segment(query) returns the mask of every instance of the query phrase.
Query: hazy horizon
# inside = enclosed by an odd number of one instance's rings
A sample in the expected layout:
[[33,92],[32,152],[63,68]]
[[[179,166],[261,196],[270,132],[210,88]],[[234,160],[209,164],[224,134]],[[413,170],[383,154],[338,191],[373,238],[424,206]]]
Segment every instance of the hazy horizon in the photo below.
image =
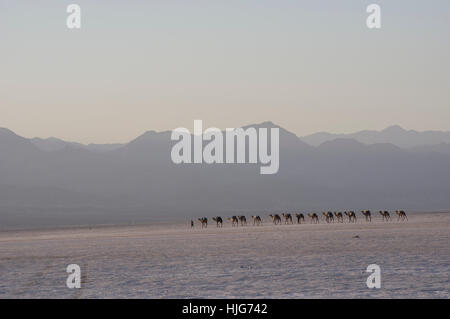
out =
[[[406,132],[428,133],[429,132],[450,133],[450,130],[425,130],[421,131],[410,128],[406,128],[396,124],[393,124],[379,130],[373,129],[364,129],[356,131],[341,132],[325,131],[319,131],[304,135],[296,135],[299,139],[306,138],[312,136],[316,134],[328,134],[340,136],[343,135],[350,135],[359,133],[364,132],[379,132],[379,133],[391,128],[396,128],[398,127]],[[0,129],[4,129],[8,130],[21,137],[31,140],[36,139],[40,139],[44,140],[49,139],[57,139],[66,142],[73,143],[77,143],[85,145],[94,144],[101,144],[103,143],[88,142],[82,142],[74,140],[66,140],[54,135],[46,136],[48,137],[36,136],[25,136],[10,128],[0,126]],[[176,128],[165,130],[156,130],[149,128],[129,140],[121,141],[113,141],[104,143],[102,144],[126,144],[130,142],[148,132],[162,133],[171,131]],[[281,128],[286,130],[291,133],[295,132],[289,130],[275,122],[269,120],[258,123],[248,123],[241,126],[235,126],[231,128],[236,128],[267,123],[271,123]],[[193,133],[193,125],[185,127]],[[225,130],[227,127],[220,127],[219,130]],[[207,126],[203,126],[203,131],[209,127]]]
[[[157,303],[167,316],[277,316],[276,299],[319,298],[449,298],[450,208],[450,0],[190,0],[75,0],[0,0],[0,298],[146,298],[186,300],[171,308]],[[244,299],[232,304],[221,301],[206,304],[196,299]],[[244,303],[252,298],[263,302]]]
[[432,5],[423,1],[375,1],[382,7],[382,29],[370,30],[365,26],[367,1],[256,1],[225,2],[219,1],[197,1],[193,3],[154,1],[145,3],[137,1],[76,1],[82,7],[82,29],[69,31],[65,24],[67,3],[53,0],[31,2],[19,1],[0,1],[0,29],[2,53],[0,83],[0,125],[26,137],[56,137],[64,140],[85,143],[109,143],[126,142],[148,130],[164,131],[179,127],[191,127],[194,119],[202,119],[208,127],[236,127],[270,120],[299,136],[320,132],[349,133],[369,128],[377,131],[394,124],[417,130],[450,130],[450,36],[449,1],[435,1]]

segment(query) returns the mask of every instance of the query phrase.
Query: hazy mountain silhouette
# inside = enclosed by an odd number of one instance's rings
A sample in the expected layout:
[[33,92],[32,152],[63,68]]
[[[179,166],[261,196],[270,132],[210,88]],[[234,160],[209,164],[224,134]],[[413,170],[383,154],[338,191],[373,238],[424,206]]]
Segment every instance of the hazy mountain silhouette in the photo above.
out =
[[33,145],[28,139],[21,137],[17,135],[13,132],[5,128],[0,128],[0,155],[6,157],[10,156],[8,154],[15,155],[24,155],[34,153],[38,153],[38,148]]
[[[174,164],[171,160],[170,151],[175,142],[170,140],[171,132],[160,132],[148,131],[130,142],[101,152],[70,144],[63,147],[38,147],[36,142],[21,137],[6,129],[0,129],[0,227],[67,225],[99,223],[139,222],[151,220],[189,219],[200,216],[260,213],[265,214],[275,211],[286,211],[384,209],[440,210],[450,208],[450,155],[444,151],[436,151],[435,148],[446,149],[446,144],[410,149],[406,149],[387,143],[365,144],[354,139],[340,138],[324,142],[317,146],[309,145],[287,130],[280,128],[280,168],[277,175],[259,175],[259,164]],[[252,127],[279,127],[269,121]]]
[[413,148],[411,148],[412,151],[419,152],[433,152],[445,154],[450,155],[450,143],[439,143],[441,144],[431,145],[427,145],[417,146]]
[[406,130],[398,126],[391,126],[381,131],[367,130],[349,134],[334,134],[323,132],[301,137],[301,140],[313,146],[317,146],[327,141],[333,140],[337,138],[350,138],[366,144],[385,143],[390,143],[400,147],[408,148],[425,145],[434,145],[442,143],[450,143],[450,132],[430,131],[419,132],[414,130]]
[[57,151],[62,150],[66,148],[73,148],[84,149],[95,152],[99,152],[99,153],[108,151],[116,149],[124,145],[119,143],[107,144],[87,144],[87,145],[75,142],[67,142],[57,138],[51,137],[46,139],[38,138],[33,138],[29,140],[40,149],[46,151]]

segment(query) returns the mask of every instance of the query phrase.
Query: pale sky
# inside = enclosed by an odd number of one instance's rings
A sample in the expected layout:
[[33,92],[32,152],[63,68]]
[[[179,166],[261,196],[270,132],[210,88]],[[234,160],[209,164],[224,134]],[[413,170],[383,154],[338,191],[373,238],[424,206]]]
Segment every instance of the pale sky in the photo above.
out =
[[[205,127],[234,127],[270,120],[300,136],[320,131],[343,133],[366,129],[381,129],[397,123],[407,129],[426,130],[450,130],[450,0],[399,0],[393,1],[321,0],[177,0],[146,1],[128,0],[44,0],[38,1],[0,0],[0,127],[6,127],[25,137],[57,137],[67,140],[88,143],[126,142],[148,130],[170,130],[180,126],[192,129],[194,119],[202,119]],[[380,3],[382,11],[382,29],[370,31],[366,26],[366,6],[371,3]],[[71,3],[80,4],[82,11],[82,30],[69,30],[66,26],[66,7]]]

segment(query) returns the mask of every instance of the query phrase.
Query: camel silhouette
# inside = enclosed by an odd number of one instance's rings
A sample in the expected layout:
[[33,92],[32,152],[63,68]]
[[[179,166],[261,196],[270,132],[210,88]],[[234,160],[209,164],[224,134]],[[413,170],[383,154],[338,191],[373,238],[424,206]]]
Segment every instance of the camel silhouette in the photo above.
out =
[[361,212],[365,217],[366,222],[371,222],[371,214],[370,210],[362,210]]
[[386,221],[386,222],[390,220],[391,220],[390,215],[388,211],[381,211],[380,209],[379,213],[380,213],[382,217],[382,221]]
[[305,222],[305,219],[303,214],[301,213],[297,213],[296,216],[298,225],[299,224],[301,224],[301,221]]
[[282,217],[283,216],[285,220],[285,224],[293,224],[292,215],[290,213],[284,214],[286,213],[282,213]]
[[238,227],[239,223],[238,217],[236,216],[232,216],[231,218],[227,218],[227,220],[231,221],[232,225],[232,227]]
[[277,214],[271,215],[273,214],[269,215],[272,219],[274,224],[277,225],[277,224],[281,224],[281,219],[279,215]]
[[317,214],[315,213],[310,214],[308,213],[309,218],[310,216],[311,222],[312,223],[317,224],[319,223],[319,219]]
[[323,212],[323,214],[325,217],[326,222],[329,223],[333,222],[334,224],[334,217],[332,213],[333,212]]
[[344,214],[348,217],[349,221],[349,223],[356,223],[357,219],[356,214],[355,215],[354,211],[348,211],[350,212],[345,211]]
[[343,217],[343,216],[342,212],[338,212],[336,213],[336,212],[334,213],[337,219],[338,224],[339,223],[343,223],[344,222]]
[[208,219],[205,217],[197,219],[201,222],[202,229],[203,228],[207,228],[208,223]]
[[253,220],[253,225],[256,226],[262,226],[262,220],[260,216],[251,216]]
[[238,216],[239,221],[241,222],[241,226],[245,226],[247,225],[247,221],[245,216]]
[[405,212],[402,210],[396,210],[396,215],[397,213],[398,217],[397,221],[401,221],[399,220],[406,221],[404,220],[408,221],[408,219]]
[[217,227],[222,227],[223,225],[223,221],[221,217],[219,216],[211,218],[216,222]]

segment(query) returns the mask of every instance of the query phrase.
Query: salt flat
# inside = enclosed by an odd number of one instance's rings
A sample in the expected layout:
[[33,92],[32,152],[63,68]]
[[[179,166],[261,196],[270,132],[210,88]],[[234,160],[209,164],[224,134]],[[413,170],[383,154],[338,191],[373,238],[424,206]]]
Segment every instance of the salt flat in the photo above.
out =
[[[310,224],[273,226],[265,215],[263,227],[233,227],[228,223],[219,229],[210,223],[208,229],[190,229],[188,223],[174,223],[127,226],[0,232],[0,298],[232,298],[450,298],[450,213],[418,213],[409,215],[409,222],[382,222],[378,215],[372,223],[365,223],[359,214],[357,224]],[[370,264],[378,264],[381,268],[382,287],[378,289],[367,289],[365,268]],[[66,285],[68,264],[79,264],[82,272],[82,289],[68,289]]]

